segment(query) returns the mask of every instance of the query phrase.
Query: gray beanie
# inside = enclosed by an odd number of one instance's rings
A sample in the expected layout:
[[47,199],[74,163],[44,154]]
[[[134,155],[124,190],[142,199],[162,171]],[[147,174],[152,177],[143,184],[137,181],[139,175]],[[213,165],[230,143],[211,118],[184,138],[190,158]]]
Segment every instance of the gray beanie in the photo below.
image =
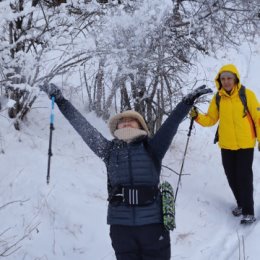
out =
[[221,79],[224,77],[228,77],[232,78],[237,79],[237,78],[236,74],[233,73],[228,71],[225,71],[221,72],[221,73],[219,77]]

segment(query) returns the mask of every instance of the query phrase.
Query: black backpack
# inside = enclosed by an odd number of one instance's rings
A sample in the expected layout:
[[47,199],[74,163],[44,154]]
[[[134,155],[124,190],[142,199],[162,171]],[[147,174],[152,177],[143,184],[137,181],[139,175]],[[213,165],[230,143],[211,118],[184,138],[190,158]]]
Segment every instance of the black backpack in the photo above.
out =
[[[246,88],[243,84],[239,90],[239,96],[242,103],[244,107],[243,116],[241,117],[246,117],[248,115],[250,116],[252,123],[253,121],[247,105]],[[219,111],[220,102],[221,96],[219,94],[219,90],[216,94],[215,99],[218,111]],[[217,128],[214,140],[214,144],[216,144],[219,140],[218,130],[219,126]]]

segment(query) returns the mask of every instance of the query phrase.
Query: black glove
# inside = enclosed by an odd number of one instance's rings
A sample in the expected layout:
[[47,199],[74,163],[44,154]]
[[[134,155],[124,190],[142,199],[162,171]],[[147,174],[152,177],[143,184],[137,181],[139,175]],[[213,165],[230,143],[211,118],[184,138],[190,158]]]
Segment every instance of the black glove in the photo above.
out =
[[206,88],[206,85],[203,85],[197,88],[193,91],[184,97],[183,100],[186,104],[191,105],[193,105],[195,100],[202,95],[214,92],[209,88]]
[[258,144],[258,150],[260,153],[260,141]]
[[194,106],[193,106],[189,113],[190,117],[195,120],[198,116],[198,111],[196,107]]
[[48,84],[49,83],[44,83],[44,85],[41,85],[39,86],[40,90],[46,93],[50,99],[53,97],[56,99],[54,100],[59,100],[63,98],[63,96],[61,91],[56,85],[52,83]]

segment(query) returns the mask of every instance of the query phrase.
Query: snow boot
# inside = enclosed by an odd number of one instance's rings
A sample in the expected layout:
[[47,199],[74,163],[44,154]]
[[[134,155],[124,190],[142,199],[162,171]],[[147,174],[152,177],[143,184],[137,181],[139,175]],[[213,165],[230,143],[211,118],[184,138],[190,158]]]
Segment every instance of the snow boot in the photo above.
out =
[[243,224],[250,224],[256,221],[256,217],[255,219],[254,215],[243,215],[243,216],[240,223]]
[[237,217],[237,216],[241,216],[242,214],[242,207],[237,206],[237,207],[232,210],[232,214]]

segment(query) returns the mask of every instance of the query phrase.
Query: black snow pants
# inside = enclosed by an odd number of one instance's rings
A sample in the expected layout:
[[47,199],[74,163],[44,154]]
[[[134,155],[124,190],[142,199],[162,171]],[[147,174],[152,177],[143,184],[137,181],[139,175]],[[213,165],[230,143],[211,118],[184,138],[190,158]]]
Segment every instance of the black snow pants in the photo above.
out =
[[150,224],[152,225],[136,226],[131,226],[111,225],[110,230],[110,235],[117,260],[170,260],[171,254],[170,240],[170,236],[169,231],[165,230],[164,226],[161,224]]
[[253,173],[252,168],[254,153],[253,147],[248,149],[231,150],[225,149],[221,149],[222,161],[223,165],[228,181],[230,187],[235,197],[238,206],[242,207],[242,215],[254,215],[253,187]]

